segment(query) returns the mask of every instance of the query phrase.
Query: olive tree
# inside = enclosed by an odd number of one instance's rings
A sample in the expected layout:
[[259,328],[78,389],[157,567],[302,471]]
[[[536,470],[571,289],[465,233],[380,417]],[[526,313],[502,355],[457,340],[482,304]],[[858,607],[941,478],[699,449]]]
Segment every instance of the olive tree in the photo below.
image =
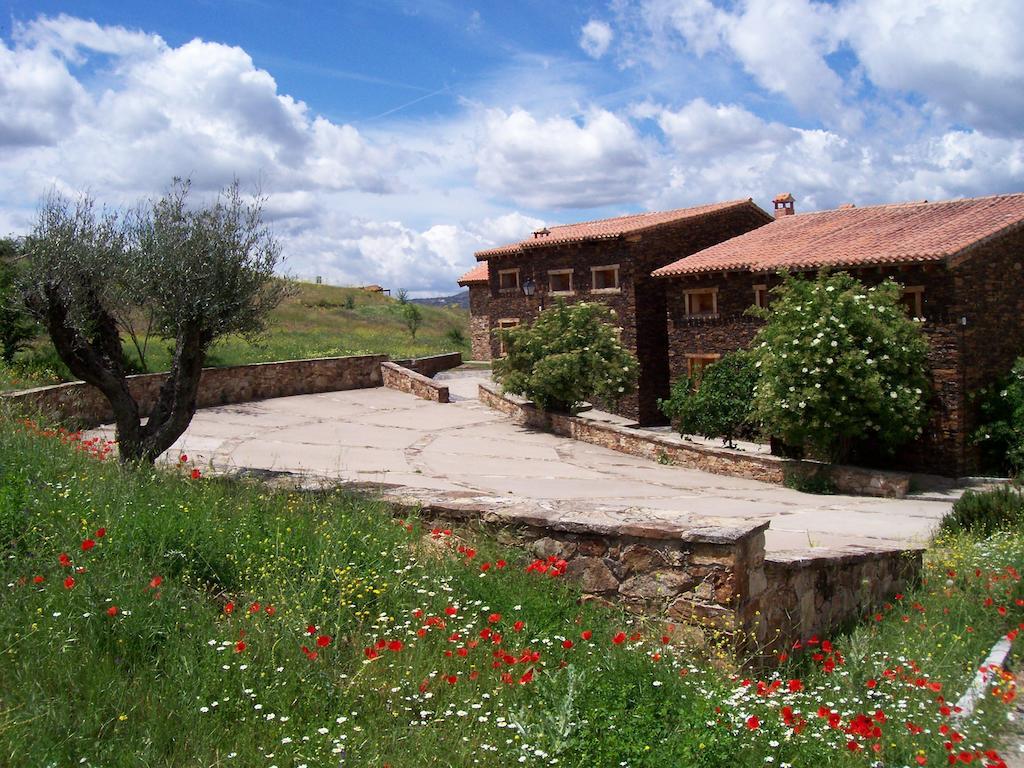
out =
[[[121,460],[152,462],[184,433],[195,411],[201,370],[212,342],[228,334],[257,335],[264,329],[267,316],[289,291],[288,285],[273,275],[280,258],[280,245],[262,221],[262,201],[247,202],[236,183],[224,190],[211,205],[188,206],[189,182],[176,179],[163,198],[128,211],[98,210],[89,195],[72,202],[54,192],[42,203],[36,224],[24,243],[26,266],[24,288],[27,305],[46,328],[57,351],[72,373],[101,391],[113,409]],[[173,344],[172,363],[146,421],[128,382],[129,366],[122,347],[123,335],[130,335],[131,318],[147,317],[155,333]]]

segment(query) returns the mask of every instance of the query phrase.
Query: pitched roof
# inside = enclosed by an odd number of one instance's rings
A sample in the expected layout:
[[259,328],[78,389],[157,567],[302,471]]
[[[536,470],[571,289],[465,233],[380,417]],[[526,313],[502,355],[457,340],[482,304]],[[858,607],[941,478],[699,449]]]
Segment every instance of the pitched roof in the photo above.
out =
[[920,202],[856,208],[849,207],[813,213],[784,216],[771,223],[677,261],[653,272],[658,277],[719,271],[774,271],[782,269],[817,269],[822,267],[934,262],[946,260],[1024,221],[1024,193],[938,202]]
[[769,216],[749,198],[661,212],[648,212],[573,224],[555,226],[537,231],[548,233],[537,236],[532,235],[524,239],[495,248],[478,251],[475,255],[478,260],[519,252],[529,249],[574,242],[610,239],[670,223],[688,219],[694,219],[736,208],[749,206]]
[[471,284],[486,283],[488,280],[488,262],[482,261],[458,279],[458,285],[463,286],[467,286]]

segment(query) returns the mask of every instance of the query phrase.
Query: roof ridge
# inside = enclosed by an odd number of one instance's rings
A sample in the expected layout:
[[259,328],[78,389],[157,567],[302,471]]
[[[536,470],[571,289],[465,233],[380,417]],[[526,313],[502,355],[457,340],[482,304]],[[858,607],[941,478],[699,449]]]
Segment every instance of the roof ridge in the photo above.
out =
[[687,211],[692,211],[697,209],[714,207],[719,208],[729,207],[752,201],[752,198],[746,198],[708,203],[660,211],[646,211],[603,218],[562,224],[546,225],[548,229],[581,226],[609,222],[644,216],[656,216],[672,214]]
[[[975,197],[964,197],[939,200],[923,200],[892,203],[880,203],[849,208],[842,208],[838,207],[796,214],[796,216],[802,217],[841,212],[901,208],[908,208],[951,204],[1015,198],[1024,198],[1024,192],[1006,193]],[[784,217],[780,220],[786,220],[791,217]]]

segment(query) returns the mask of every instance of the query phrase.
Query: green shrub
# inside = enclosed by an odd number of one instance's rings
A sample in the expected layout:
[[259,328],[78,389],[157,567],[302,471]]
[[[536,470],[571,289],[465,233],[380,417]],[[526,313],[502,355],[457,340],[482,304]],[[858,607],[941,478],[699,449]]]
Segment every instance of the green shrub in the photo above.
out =
[[755,339],[754,347],[760,374],[754,397],[754,413],[770,434],[791,445],[804,445],[819,457],[834,461],[845,460],[854,444],[865,441],[887,451],[920,435],[926,420],[927,384],[927,344],[918,324],[908,317],[900,302],[901,286],[888,280],[870,289],[845,272],[808,279],[786,275],[783,284],[773,290],[774,297],[769,310],[753,310],[768,321]]
[[964,532],[984,537],[1000,530],[1019,530],[1024,524],[1024,494],[1019,486],[1009,485],[1002,485],[996,488],[985,491],[967,490],[954,505],[952,510],[941,522],[941,530],[950,533],[959,533]]
[[582,302],[570,306],[559,300],[556,306],[541,312],[533,324],[499,331],[508,354],[494,363],[494,375],[505,391],[526,397],[545,410],[571,412],[593,397],[612,402],[635,391],[639,367],[636,358],[621,345],[614,326],[615,313],[603,304]]
[[681,434],[697,434],[710,438],[722,438],[727,446],[733,447],[735,438],[755,432],[752,420],[752,405],[753,393],[758,377],[755,356],[748,351],[742,350],[727,355],[703,369],[699,379],[692,377],[680,378],[675,382],[669,399],[659,401],[659,407]]
[[1012,474],[1024,473],[1024,356],[1017,360],[1010,373],[992,387],[982,391],[980,398],[981,426],[974,435],[974,439],[984,450],[989,465]]

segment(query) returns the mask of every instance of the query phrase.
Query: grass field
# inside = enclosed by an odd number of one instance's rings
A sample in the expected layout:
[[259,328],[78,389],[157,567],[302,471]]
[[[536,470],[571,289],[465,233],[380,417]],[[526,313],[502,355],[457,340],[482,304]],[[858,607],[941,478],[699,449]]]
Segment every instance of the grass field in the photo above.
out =
[[528,566],[530,559],[474,530],[443,531],[415,517],[398,519],[372,498],[271,491],[256,483],[198,476],[185,458],[176,471],[128,468],[95,457],[103,447],[0,415],[0,764],[14,768],[44,766],[366,766],[400,768],[427,766],[919,766],[958,762],[1000,766],[995,747],[1014,689],[1000,678],[976,715],[960,723],[951,708],[989,646],[1024,621],[1020,576],[1024,547],[1020,535],[948,539],[930,553],[922,587],[898,597],[847,635],[806,639],[774,673],[758,676],[729,668],[711,649],[672,627],[578,601],[574,586]]
[[[297,283],[295,295],[287,299],[272,315],[266,335],[255,344],[238,337],[230,337],[217,342],[210,352],[207,363],[211,367],[291,359],[313,358],[368,353],[387,354],[393,357],[417,357],[446,352],[469,352],[468,311],[457,307],[442,308],[419,306],[423,321],[414,341],[403,322],[397,299],[378,293],[369,293],[359,289]],[[54,383],[72,378],[45,337],[41,337],[31,349],[19,354],[13,366],[0,365],[0,389],[17,389]],[[150,371],[165,370],[169,364],[171,349],[164,340],[150,340],[146,355],[146,368]],[[134,346],[126,339],[125,350],[131,360],[142,370]]]

